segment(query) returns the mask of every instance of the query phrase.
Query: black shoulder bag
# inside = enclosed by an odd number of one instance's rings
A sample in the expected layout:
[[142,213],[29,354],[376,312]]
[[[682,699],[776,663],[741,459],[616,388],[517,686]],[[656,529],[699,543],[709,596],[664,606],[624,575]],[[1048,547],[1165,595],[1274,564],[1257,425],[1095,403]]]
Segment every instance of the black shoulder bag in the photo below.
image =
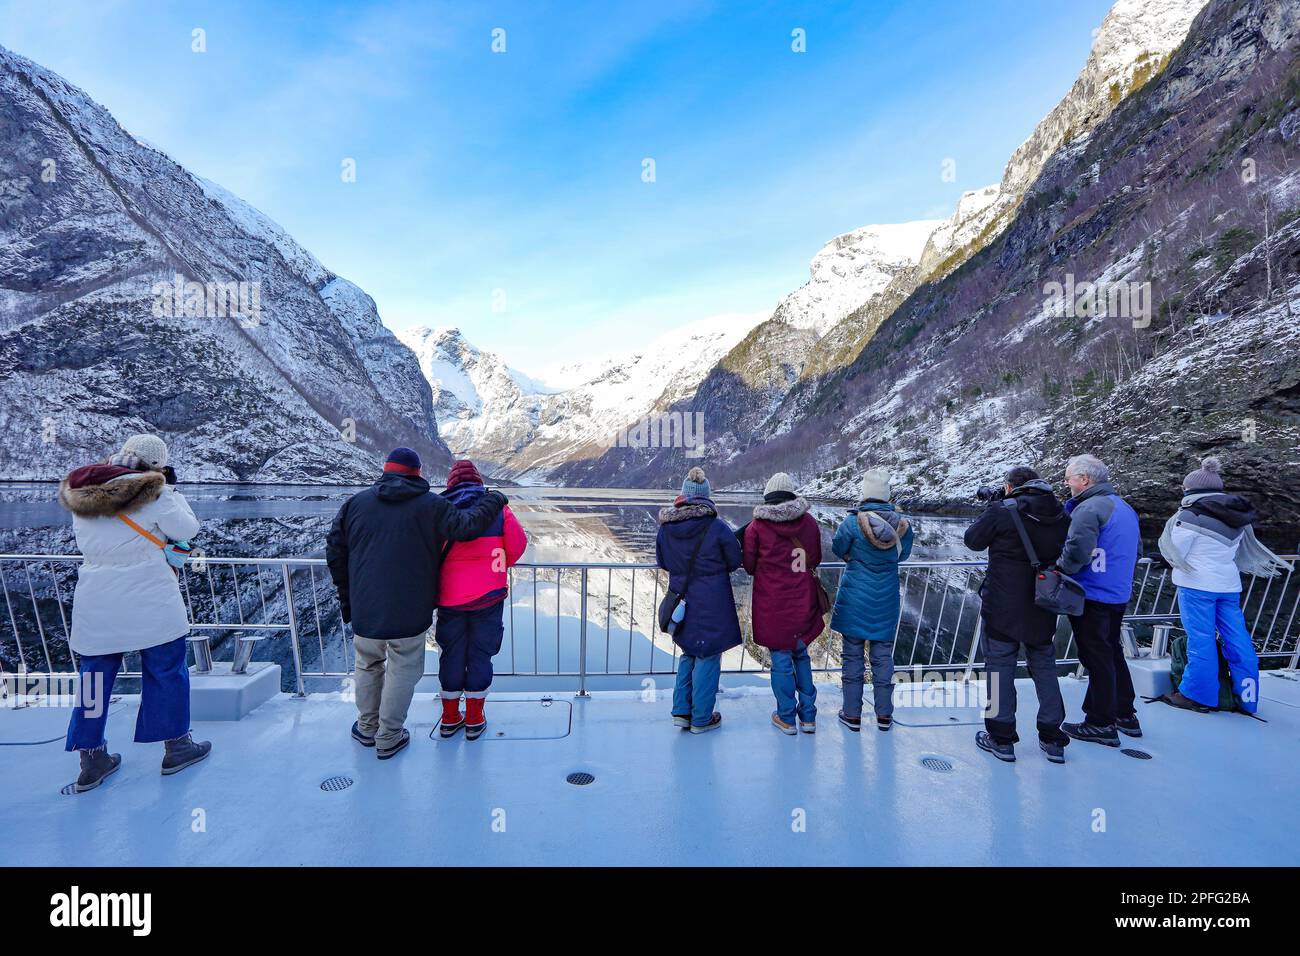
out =
[[1048,571],[1043,569],[1035,550],[1028,536],[1015,499],[1008,499],[1004,503],[1010,514],[1035,575],[1034,602],[1037,607],[1055,614],[1075,616],[1083,614],[1085,594],[1083,587],[1074,579],[1055,569]]
[[673,620],[674,613],[679,605],[685,605],[685,593],[689,588],[696,560],[703,543],[709,532],[709,526],[707,522],[704,529],[696,543],[691,555],[685,576],[682,594],[668,588],[660,604],[658,610],[658,622],[661,631],[671,636],[681,624]]

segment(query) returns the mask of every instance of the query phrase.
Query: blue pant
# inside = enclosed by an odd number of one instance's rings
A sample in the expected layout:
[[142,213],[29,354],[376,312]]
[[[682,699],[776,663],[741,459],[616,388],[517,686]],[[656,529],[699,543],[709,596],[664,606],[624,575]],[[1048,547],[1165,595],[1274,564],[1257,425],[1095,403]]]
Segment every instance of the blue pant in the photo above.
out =
[[842,664],[843,713],[849,717],[860,718],[862,713],[865,669],[865,643],[871,644],[869,651],[874,692],[874,711],[877,716],[887,717],[893,714],[893,641],[867,641],[845,635],[843,639]]
[[[141,650],[141,699],[134,736],[135,742],[158,742],[181,737],[190,731],[190,685],[186,654],[186,639],[182,637],[170,642]],[[77,698],[67,734],[65,751],[93,749],[106,744],[105,729],[113,686],[123,660],[123,653],[81,656]]]
[[501,601],[488,607],[470,611],[438,609],[435,637],[440,649],[439,680],[443,696],[485,697],[493,678],[492,658],[501,650],[504,630],[503,617],[505,602]]
[[1247,628],[1238,593],[1219,593],[1178,587],[1178,601],[1182,623],[1187,635],[1187,663],[1179,689],[1183,695],[1205,706],[1217,708],[1219,697],[1219,668],[1216,632],[1222,643],[1222,654],[1228,665],[1239,706],[1247,713],[1255,713],[1258,706],[1259,667],[1257,654]]
[[796,691],[797,695],[797,713],[799,720],[805,723],[813,723],[816,717],[816,691],[813,681],[810,655],[805,644],[801,640],[794,651],[784,651],[772,650],[771,655],[771,684],[777,703],[777,713],[781,720],[788,724],[794,723],[796,712]]
[[704,657],[698,657],[682,654],[679,661],[673,699],[673,716],[690,716],[692,725],[705,726],[712,718],[719,684],[721,665],[721,654]]

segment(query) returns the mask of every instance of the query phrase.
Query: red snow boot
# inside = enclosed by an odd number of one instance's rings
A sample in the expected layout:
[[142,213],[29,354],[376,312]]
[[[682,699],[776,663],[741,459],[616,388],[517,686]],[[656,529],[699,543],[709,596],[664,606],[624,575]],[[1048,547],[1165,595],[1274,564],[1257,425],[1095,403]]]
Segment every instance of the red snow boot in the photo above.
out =
[[442,698],[443,710],[439,734],[442,739],[451,738],[465,723],[460,711],[460,702],[458,698]]
[[465,729],[467,740],[474,740],[484,732],[486,725],[486,721],[484,713],[485,698],[479,697],[466,697]]

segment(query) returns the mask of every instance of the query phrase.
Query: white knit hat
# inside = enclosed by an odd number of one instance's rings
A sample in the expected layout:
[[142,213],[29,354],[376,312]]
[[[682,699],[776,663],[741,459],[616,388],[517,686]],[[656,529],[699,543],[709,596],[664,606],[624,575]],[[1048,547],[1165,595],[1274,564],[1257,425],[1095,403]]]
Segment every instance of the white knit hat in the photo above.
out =
[[120,452],[109,460],[114,464],[118,464],[124,467],[141,467],[153,470],[160,470],[166,466],[168,461],[168,451],[166,443],[159,437],[149,434],[136,434],[127,439]]
[[793,479],[786,473],[782,472],[778,472],[769,479],[765,487],[764,492],[765,496],[774,492],[784,492],[795,493],[796,489]]
[[888,502],[891,496],[890,477],[888,472],[883,469],[871,469],[863,476],[860,487],[860,500],[873,499]]

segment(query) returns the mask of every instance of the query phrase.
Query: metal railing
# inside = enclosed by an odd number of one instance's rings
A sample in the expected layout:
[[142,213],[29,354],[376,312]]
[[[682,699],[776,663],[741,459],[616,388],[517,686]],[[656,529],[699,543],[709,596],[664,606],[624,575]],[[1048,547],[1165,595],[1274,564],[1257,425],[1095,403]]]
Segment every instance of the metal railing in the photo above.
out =
[[[511,569],[503,645],[493,664],[497,676],[572,678],[584,696],[591,678],[666,675],[675,671],[680,653],[669,637],[658,631],[655,615],[666,578],[653,564],[584,563],[520,564]],[[254,657],[283,664],[288,689],[305,696],[308,680],[349,678],[354,670],[350,628],[344,624],[334,588],[322,558],[191,558],[180,574],[181,591],[191,623],[190,644],[198,671],[214,669],[214,647],[229,655],[232,672],[242,673]],[[902,612],[895,630],[895,665],[917,671],[960,667],[967,677],[981,666],[978,584],[984,561],[906,561],[900,569]],[[62,677],[77,670],[76,656],[68,644],[76,568],[83,558],[75,555],[0,555],[0,580],[5,605],[0,611],[0,671],[22,671],[30,677]],[[1300,576],[1294,575],[1295,556],[1287,556],[1292,568],[1277,578],[1247,580],[1242,603],[1261,659],[1287,659],[1293,669],[1300,660]],[[1145,559],[1139,565],[1125,629],[1125,647],[1130,656],[1163,656],[1172,626],[1179,624],[1175,590],[1167,571]],[[739,571],[733,579],[744,643],[724,654],[723,671],[730,674],[762,673],[770,657],[750,636],[750,579]],[[838,672],[842,645],[840,635],[830,631],[813,646],[814,671]],[[1057,658],[1061,665],[1077,664],[1068,623],[1063,621],[1057,635]],[[833,597],[845,565],[826,562],[817,571]],[[129,657],[122,677],[138,677]]]

